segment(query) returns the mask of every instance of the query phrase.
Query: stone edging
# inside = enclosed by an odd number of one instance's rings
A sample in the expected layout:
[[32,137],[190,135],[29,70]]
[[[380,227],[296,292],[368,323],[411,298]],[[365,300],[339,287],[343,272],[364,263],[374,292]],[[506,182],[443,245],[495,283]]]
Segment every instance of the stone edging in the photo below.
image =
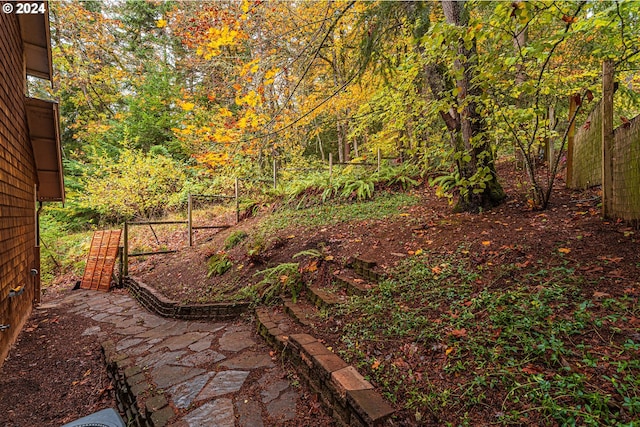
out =
[[190,320],[206,319],[223,320],[234,319],[249,309],[249,302],[224,303],[182,305],[165,297],[158,292],[142,282],[131,277],[126,277],[124,281],[126,287],[130,290],[132,295],[148,310],[160,316],[177,319]]
[[[112,341],[102,342],[102,351],[104,355],[108,375],[115,389],[115,395],[120,413],[124,415],[127,426],[138,427],[166,427],[170,419],[176,415],[164,395],[153,395],[153,386],[139,366],[134,365],[131,359],[124,354],[116,352],[115,345]],[[145,396],[144,403],[139,397]]]
[[277,326],[278,319],[274,318],[267,309],[257,308],[256,313],[258,331],[273,347],[292,360],[298,372],[313,391],[319,395],[322,402],[327,408],[339,425],[359,427],[372,426],[376,427],[388,425],[389,420],[394,410],[373,387],[370,383],[361,376],[354,367],[349,365],[312,336],[307,334],[293,334],[287,337]]

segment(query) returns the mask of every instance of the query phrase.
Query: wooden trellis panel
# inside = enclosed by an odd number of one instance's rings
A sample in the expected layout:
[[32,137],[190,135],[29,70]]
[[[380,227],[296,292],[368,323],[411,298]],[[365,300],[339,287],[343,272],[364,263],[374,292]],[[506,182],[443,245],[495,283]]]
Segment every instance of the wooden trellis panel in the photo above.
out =
[[107,231],[96,231],[93,236],[83,278],[80,287],[84,289],[107,291],[109,290],[114,267],[118,252],[121,230],[109,230]]

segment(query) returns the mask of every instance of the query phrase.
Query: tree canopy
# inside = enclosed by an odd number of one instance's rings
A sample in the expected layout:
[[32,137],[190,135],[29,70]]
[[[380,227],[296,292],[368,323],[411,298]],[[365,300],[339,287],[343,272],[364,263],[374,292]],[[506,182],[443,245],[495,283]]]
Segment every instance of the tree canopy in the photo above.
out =
[[[64,153],[72,185],[86,186],[85,172],[104,166],[98,158],[124,163],[135,149],[142,155],[161,152],[186,174],[186,182],[196,182],[223,175],[259,175],[275,158],[283,164],[327,160],[329,153],[342,162],[372,157],[380,149],[383,155],[415,162],[425,174],[439,173],[433,183],[442,195],[457,196],[459,210],[477,210],[499,204],[504,197],[495,168],[496,153],[516,153],[528,170],[532,206],[546,208],[564,150],[571,97],[586,102],[598,97],[601,61],[612,58],[618,69],[620,107],[627,117],[638,111],[640,77],[637,72],[640,47],[637,2],[513,1],[371,2],[349,1],[266,2],[262,1],[164,2],[127,0],[113,3],[63,1],[51,3],[52,38],[56,76],[53,95],[61,101]],[[535,171],[542,152],[549,142],[556,147],[543,177]]]

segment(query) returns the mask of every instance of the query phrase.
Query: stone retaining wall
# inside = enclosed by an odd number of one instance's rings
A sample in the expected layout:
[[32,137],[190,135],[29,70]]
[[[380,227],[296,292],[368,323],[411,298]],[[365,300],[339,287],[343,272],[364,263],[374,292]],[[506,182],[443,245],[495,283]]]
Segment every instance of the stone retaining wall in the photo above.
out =
[[147,378],[142,369],[134,364],[125,354],[117,353],[115,349],[115,344],[111,341],[102,343],[102,349],[105,359],[108,375],[114,387],[118,408],[128,426],[135,427],[164,427],[175,414],[163,395],[155,395],[153,385]]
[[270,313],[264,309],[256,309],[256,315],[259,333],[274,347],[293,362],[296,366],[298,372],[311,389],[320,396],[322,402],[340,426],[360,427],[371,426],[375,427],[386,426],[394,410],[373,387],[369,382],[362,377],[353,366],[349,365],[312,336],[307,334],[294,334],[286,337],[277,326],[278,319],[272,318]]
[[205,304],[186,305],[182,305],[165,297],[158,292],[142,282],[131,277],[126,277],[124,283],[134,297],[148,310],[163,317],[187,320],[209,319],[222,320],[234,319],[249,309],[249,303],[245,302]]

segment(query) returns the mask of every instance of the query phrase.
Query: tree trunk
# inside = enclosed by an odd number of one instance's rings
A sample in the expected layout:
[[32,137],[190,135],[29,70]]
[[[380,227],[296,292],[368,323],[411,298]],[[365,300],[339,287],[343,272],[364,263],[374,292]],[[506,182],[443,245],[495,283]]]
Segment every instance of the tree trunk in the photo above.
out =
[[[516,32],[513,42],[515,53],[519,55],[522,50],[528,42],[528,27],[526,26],[518,31],[517,21],[517,17],[514,16],[513,19],[516,24]],[[514,142],[515,147],[516,167],[519,168],[521,164],[526,169],[529,174],[534,173],[531,170],[529,163],[525,157],[527,154],[524,147],[519,146],[517,142]],[[527,77],[525,71],[524,63],[517,62],[516,68],[515,85],[520,86],[526,81]],[[524,94],[520,93],[518,101],[517,108],[522,108],[525,103],[523,98]],[[520,4],[520,1],[515,2]]]
[[340,163],[341,163],[345,162],[344,155],[345,151],[343,137],[339,120],[336,123],[337,146],[338,154],[338,159]]
[[[461,141],[456,136],[455,149],[462,148],[464,153],[470,157],[470,161],[459,161],[459,171],[461,176],[468,179],[488,167],[488,172],[483,179],[486,185],[483,191],[477,193],[470,191],[458,200],[456,210],[463,211],[475,211],[482,208],[489,208],[497,205],[504,200],[505,194],[497,179],[490,143],[486,137],[486,123],[478,111],[478,105],[475,100],[482,94],[479,87],[473,85],[473,78],[475,74],[477,65],[477,56],[475,42],[468,50],[461,38],[458,42],[458,56],[464,59],[455,61],[454,66],[457,71],[462,71],[461,76],[456,82],[458,92],[457,96],[458,104],[465,105],[457,118],[457,112],[441,114],[446,121],[450,118],[458,125]],[[467,27],[469,18],[464,6],[464,1],[443,0],[442,5],[445,17],[448,23],[460,27]]]

